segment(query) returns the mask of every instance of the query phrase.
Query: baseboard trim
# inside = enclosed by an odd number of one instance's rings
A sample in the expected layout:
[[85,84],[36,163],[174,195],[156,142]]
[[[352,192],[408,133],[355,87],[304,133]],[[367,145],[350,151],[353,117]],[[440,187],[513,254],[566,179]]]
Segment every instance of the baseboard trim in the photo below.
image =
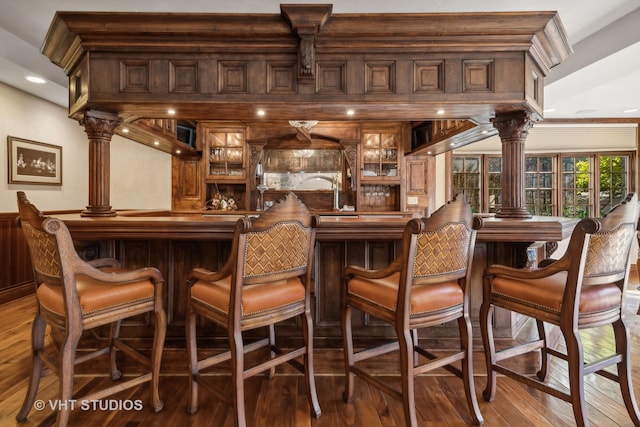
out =
[[14,286],[4,290],[0,291],[0,305],[11,302],[28,295],[35,293],[35,287],[33,282],[27,282],[22,284]]

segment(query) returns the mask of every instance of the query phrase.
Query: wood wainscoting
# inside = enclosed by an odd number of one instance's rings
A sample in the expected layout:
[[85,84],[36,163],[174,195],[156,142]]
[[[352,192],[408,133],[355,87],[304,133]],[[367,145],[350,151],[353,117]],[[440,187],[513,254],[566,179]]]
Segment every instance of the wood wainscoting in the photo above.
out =
[[33,275],[29,252],[25,239],[16,221],[18,213],[0,213],[0,304],[14,300],[34,292],[33,281]]

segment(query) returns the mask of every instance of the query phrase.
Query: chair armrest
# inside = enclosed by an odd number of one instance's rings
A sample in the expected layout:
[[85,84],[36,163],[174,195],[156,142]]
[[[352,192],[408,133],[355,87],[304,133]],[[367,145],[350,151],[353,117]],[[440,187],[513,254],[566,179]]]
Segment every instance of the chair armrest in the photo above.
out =
[[530,279],[535,279],[548,277],[562,271],[566,271],[569,266],[568,261],[564,257],[559,260],[552,260],[546,265],[539,268],[528,269],[509,267],[509,266],[493,264],[487,267],[484,272],[484,277],[495,276],[505,276],[513,278]]
[[196,280],[201,280],[210,282],[222,279],[230,275],[223,271],[213,272],[203,268],[195,268],[191,270],[188,281],[190,285],[196,282]]
[[538,263],[538,266],[539,268],[546,267],[557,261],[557,259],[549,258],[545,258]]
[[390,265],[383,269],[377,270],[370,270],[357,266],[350,265],[345,267],[343,276],[346,278],[350,278],[356,276],[372,279],[376,279],[386,277],[390,275],[399,271],[400,261],[394,260]]
[[132,270],[112,271],[104,271],[99,269],[88,263],[83,262],[82,264],[75,267],[75,274],[83,274],[94,279],[109,283],[120,283],[147,279],[152,281],[155,283],[164,282],[164,278],[158,269],[154,267],[149,267]]
[[120,268],[120,263],[117,259],[113,258],[100,258],[98,259],[91,260],[86,262],[93,267],[98,268],[106,268],[104,267],[113,268]]

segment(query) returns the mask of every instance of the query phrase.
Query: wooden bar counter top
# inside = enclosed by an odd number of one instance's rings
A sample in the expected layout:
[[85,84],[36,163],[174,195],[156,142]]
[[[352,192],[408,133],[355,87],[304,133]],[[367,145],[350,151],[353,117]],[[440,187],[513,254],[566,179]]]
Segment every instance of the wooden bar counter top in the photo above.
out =
[[[260,211],[181,211],[130,210],[118,212],[116,217],[83,217],[78,214],[62,214],[57,216],[65,221],[75,238],[82,240],[109,239],[136,239],[140,238],[163,239],[225,240],[231,238],[236,221],[245,215],[254,216],[260,215]],[[371,212],[326,212],[315,212],[321,219],[317,234],[317,240],[373,240],[400,239],[404,225],[413,215],[405,212],[386,212],[382,214]],[[512,218],[497,218],[492,215],[481,215],[483,225],[477,234],[477,242],[526,242],[543,241],[556,242],[569,237],[577,220],[572,218],[543,216],[535,216],[526,219]]]
[[[160,269],[166,280],[165,294],[168,316],[168,346],[175,338],[177,347],[183,344],[186,294],[186,277],[193,267],[202,267],[216,271],[226,259],[235,222],[244,215],[260,215],[255,211],[185,211],[125,210],[112,217],[83,217],[79,214],[68,213],[56,215],[67,224],[83,256],[87,258],[110,256],[118,258],[125,266],[134,268],[151,265]],[[413,214],[404,212],[325,212],[314,212],[320,216],[314,265],[314,322],[316,345],[323,347],[340,347],[341,343],[339,294],[342,283],[342,271],[346,265],[352,264],[374,269],[386,267],[397,255],[399,241],[405,224]],[[482,227],[478,232],[473,266],[471,296],[471,311],[474,334],[478,337],[479,329],[477,319],[482,296],[482,274],[487,264],[500,263],[523,267],[530,261],[532,243],[538,259],[549,255],[545,252],[556,243],[569,237],[577,219],[537,216],[527,219],[512,219],[481,215]],[[354,329],[356,339],[385,339],[393,336],[393,331],[362,316]],[[525,318],[515,318],[505,313],[497,312],[494,335],[512,338],[524,326]],[[455,336],[458,326],[446,324],[428,331],[433,336],[444,337]],[[282,325],[280,334],[286,338],[297,340],[295,325]],[[224,339],[225,331],[209,331],[214,346],[216,339]],[[139,334],[141,325],[130,325]]]

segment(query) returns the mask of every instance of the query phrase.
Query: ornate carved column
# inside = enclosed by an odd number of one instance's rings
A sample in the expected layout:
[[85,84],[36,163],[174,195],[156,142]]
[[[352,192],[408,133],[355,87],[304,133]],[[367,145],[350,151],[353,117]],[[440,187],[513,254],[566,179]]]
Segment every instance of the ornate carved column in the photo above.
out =
[[528,130],[532,127],[533,123],[528,112],[524,111],[519,111],[514,113],[504,114],[498,114],[492,121],[494,127],[498,130],[502,143],[502,172],[501,179],[502,201],[500,210],[496,213],[496,217],[507,218],[530,218],[531,216],[526,207],[525,198],[525,141],[528,134]]
[[120,118],[115,114],[97,111],[88,110],[80,121],[80,125],[84,127],[89,139],[89,203],[81,214],[81,216],[96,216],[103,217],[116,215],[110,204],[110,141],[113,135],[115,129],[120,123]]
[[344,157],[346,160],[348,167],[348,171],[350,171],[350,189],[355,192],[357,187],[357,179],[358,175],[357,164],[357,149],[358,141],[339,141],[342,148]]
[[249,171],[251,179],[249,179],[250,187],[251,190],[255,190],[258,183],[256,180],[256,173],[257,165],[264,160],[264,147],[268,141],[247,141],[247,145],[249,146],[250,159],[249,160]]

